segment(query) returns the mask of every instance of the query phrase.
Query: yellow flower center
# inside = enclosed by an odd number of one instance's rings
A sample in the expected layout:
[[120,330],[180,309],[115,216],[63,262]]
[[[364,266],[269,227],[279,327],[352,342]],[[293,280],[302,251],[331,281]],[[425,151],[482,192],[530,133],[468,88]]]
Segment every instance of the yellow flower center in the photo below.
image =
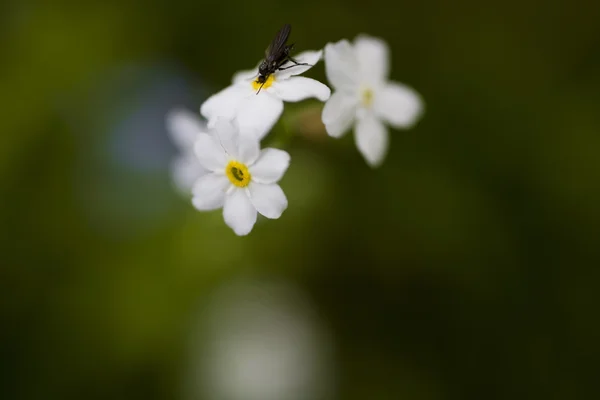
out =
[[362,102],[363,106],[368,108],[372,105],[374,96],[373,90],[367,88],[362,91]]
[[[260,77],[252,81],[252,86],[255,91],[258,91],[259,89],[263,90],[266,89],[271,86],[275,79],[274,74],[270,74],[266,80],[265,79],[264,84],[259,81]],[[261,88],[262,85],[262,89]]]
[[251,176],[246,165],[237,161],[230,161],[225,170],[228,177],[232,184],[241,188],[246,187],[250,182]]
[[368,88],[362,90],[362,102],[363,106],[368,107],[366,108],[371,107],[371,104],[373,104],[373,99],[374,93],[373,95],[373,90],[372,90]]

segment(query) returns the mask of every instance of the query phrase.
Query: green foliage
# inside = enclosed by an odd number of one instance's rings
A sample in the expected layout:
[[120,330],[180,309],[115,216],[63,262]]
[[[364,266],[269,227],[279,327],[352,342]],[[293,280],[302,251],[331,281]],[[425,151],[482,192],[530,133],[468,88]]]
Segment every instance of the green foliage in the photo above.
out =
[[[476,2],[319,1],[260,3],[237,0],[222,2],[148,2],[138,1],[8,2],[2,24],[0,172],[0,283],[1,364],[0,395],[3,399],[178,399],[186,358],[185,338],[194,310],[214,288],[242,274],[283,276],[298,283],[311,296],[336,343],[339,399],[589,398],[595,387],[600,331],[597,319],[600,254],[600,156],[599,4],[592,2],[552,3],[533,1]],[[319,103],[290,105],[269,140],[286,145],[293,162],[282,183],[290,205],[280,220],[257,224],[250,237],[238,238],[225,226],[219,213],[198,213],[171,188],[165,159],[150,166],[127,163],[146,151],[146,141],[120,142],[128,130],[116,128],[147,100],[146,116],[164,112],[179,100],[198,108],[205,96],[227,85],[235,71],[254,66],[272,35],[285,21],[293,24],[292,40],[299,51],[365,32],[385,38],[392,48],[392,78],[410,84],[422,94],[428,110],[414,130],[392,132],[391,151],[381,169],[369,169],[354,147],[351,133],[339,141],[326,137],[319,125]],[[140,78],[134,67],[160,70],[142,81],[147,86],[183,75],[188,97],[141,89],[134,84]],[[173,154],[164,137],[157,145],[165,155]],[[322,64],[308,74],[325,81]]]

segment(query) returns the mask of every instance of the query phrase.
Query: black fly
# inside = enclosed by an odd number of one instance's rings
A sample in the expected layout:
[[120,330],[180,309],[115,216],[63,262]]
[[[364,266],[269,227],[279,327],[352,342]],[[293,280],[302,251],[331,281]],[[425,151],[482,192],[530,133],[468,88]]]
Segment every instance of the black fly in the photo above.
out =
[[[275,37],[265,52],[265,58],[259,66],[259,76],[255,81],[261,85],[257,92],[257,95],[264,85],[270,75],[279,70],[284,70],[299,65],[308,65],[310,64],[296,62],[290,55],[290,54],[295,44],[286,45],[291,32],[291,25],[285,24],[277,33]],[[283,65],[288,61],[292,62],[294,65],[282,68]]]

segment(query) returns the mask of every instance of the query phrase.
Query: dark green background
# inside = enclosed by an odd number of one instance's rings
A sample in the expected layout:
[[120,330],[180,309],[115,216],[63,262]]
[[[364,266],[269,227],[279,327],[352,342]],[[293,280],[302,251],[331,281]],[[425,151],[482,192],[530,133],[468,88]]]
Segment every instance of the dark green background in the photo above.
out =
[[[208,292],[241,274],[282,277],[301,285],[335,338],[339,399],[590,399],[597,388],[600,327],[598,319],[600,271],[600,3],[591,1],[316,1],[10,1],[0,5],[0,398],[5,399],[178,399],[190,314]],[[324,136],[318,125],[319,103],[308,102],[287,106],[284,117],[296,135],[288,145],[293,164],[281,183],[291,204],[280,220],[260,222],[248,238],[235,237],[218,213],[198,213],[172,189],[167,164],[175,153],[162,125],[167,109],[182,104],[196,111],[205,97],[229,84],[232,73],[255,65],[275,31],[285,22],[291,23],[298,52],[364,32],[385,38],[392,48],[392,78],[413,86],[426,99],[426,115],[413,130],[392,132],[391,151],[382,167],[373,171],[361,159],[349,134],[341,142]],[[322,63],[306,75],[325,81]]]

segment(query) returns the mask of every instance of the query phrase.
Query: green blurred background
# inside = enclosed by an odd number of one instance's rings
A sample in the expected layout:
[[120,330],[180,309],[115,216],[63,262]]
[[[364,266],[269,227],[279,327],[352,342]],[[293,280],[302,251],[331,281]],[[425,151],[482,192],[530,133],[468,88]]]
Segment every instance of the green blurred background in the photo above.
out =
[[[281,279],[298,286],[331,339],[334,391],[317,399],[370,399],[593,398],[597,387],[600,335],[598,286],[600,282],[600,3],[589,1],[357,1],[323,0],[251,2],[245,1],[4,1],[0,7],[0,227],[0,399],[179,399],[188,373],[190,326],[200,321],[213,291],[241,277]],[[319,124],[320,103],[287,104],[284,117],[295,134],[288,147],[293,163],[281,183],[290,206],[278,221],[260,221],[248,238],[238,238],[223,224],[221,213],[198,213],[173,188],[168,167],[176,152],[164,128],[164,114],[175,105],[196,111],[205,98],[229,84],[233,72],[255,66],[275,31],[289,21],[297,51],[312,49],[362,32],[386,38],[392,50],[392,79],[412,85],[426,99],[426,114],[413,130],[392,132],[391,150],[382,168],[370,170],[357,152],[351,134],[339,141],[327,137]],[[322,63],[307,74],[325,81]]]

